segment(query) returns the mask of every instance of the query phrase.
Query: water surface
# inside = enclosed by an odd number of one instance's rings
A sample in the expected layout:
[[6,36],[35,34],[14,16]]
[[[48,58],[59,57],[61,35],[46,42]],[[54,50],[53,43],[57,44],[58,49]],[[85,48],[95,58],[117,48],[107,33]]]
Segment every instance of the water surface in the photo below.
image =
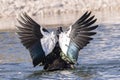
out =
[[19,40],[17,34],[16,36],[15,32],[0,32],[0,80],[44,80],[42,79],[47,80],[120,80],[120,24],[101,24],[95,31],[99,32],[98,33],[97,35],[93,36],[94,38],[94,40],[88,45],[83,49],[80,52],[78,62],[80,64],[76,65],[76,69],[72,70],[67,70],[48,72],[47,72],[41,69],[43,68],[42,66],[38,66],[34,68],[31,62],[31,59],[29,53],[22,45]]

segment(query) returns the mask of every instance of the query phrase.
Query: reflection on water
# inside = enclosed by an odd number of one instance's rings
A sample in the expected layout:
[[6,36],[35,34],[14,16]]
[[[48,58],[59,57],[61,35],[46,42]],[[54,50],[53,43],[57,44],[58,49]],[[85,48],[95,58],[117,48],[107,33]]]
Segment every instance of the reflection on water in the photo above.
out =
[[79,65],[76,65],[77,68],[73,70],[67,70],[48,72],[42,70],[42,66],[38,66],[34,68],[32,65],[29,53],[22,45],[19,40],[17,35],[13,32],[1,32],[0,35],[0,80],[17,80],[21,79],[26,80],[36,80],[40,79],[51,80],[55,79],[74,80],[120,80],[120,39],[120,25],[118,24],[113,24],[109,25],[107,24],[103,25],[104,24],[100,25],[96,31],[99,33],[93,37],[95,37],[95,38],[89,45],[82,50],[81,49],[78,61]]

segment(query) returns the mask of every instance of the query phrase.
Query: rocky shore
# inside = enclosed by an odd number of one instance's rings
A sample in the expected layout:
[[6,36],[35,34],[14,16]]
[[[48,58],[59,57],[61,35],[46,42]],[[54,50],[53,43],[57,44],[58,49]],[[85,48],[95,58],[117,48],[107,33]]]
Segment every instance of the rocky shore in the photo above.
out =
[[26,12],[34,19],[39,23],[47,27],[48,26],[56,26],[63,25],[65,26],[72,23],[82,15],[85,11],[90,10],[88,11],[93,11],[93,15],[94,13],[98,19],[98,23],[102,24],[103,23],[108,23],[119,24],[120,22],[120,0],[0,0],[0,30],[15,30],[15,25],[19,25],[18,24],[16,20],[22,12]]

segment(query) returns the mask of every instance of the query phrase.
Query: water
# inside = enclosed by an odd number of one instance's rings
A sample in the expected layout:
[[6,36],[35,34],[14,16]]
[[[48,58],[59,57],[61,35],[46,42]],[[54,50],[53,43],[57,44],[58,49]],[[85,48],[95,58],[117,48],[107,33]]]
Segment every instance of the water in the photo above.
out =
[[17,34],[16,36],[15,32],[0,32],[0,80],[44,80],[42,79],[47,80],[120,80],[120,24],[101,24],[97,29],[98,34],[94,36],[95,39],[86,47],[80,51],[80,53],[78,61],[79,65],[76,65],[76,69],[72,70],[67,70],[48,72],[47,72],[41,69],[43,68],[42,66],[40,67],[38,66],[34,68],[31,62],[31,59],[29,53],[22,45],[19,40]]

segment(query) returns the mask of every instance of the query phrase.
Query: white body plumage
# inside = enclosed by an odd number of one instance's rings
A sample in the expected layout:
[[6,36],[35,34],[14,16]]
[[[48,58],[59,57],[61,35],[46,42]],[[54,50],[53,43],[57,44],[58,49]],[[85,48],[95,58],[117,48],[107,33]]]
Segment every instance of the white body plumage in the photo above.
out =
[[59,43],[62,50],[65,55],[67,55],[68,47],[69,47],[70,39],[69,35],[71,31],[71,26],[69,27],[70,29],[66,32],[61,32],[61,34],[59,36]]
[[55,32],[50,32],[52,33],[45,33],[45,35],[43,37],[40,41],[44,52],[45,52],[45,55],[47,55],[52,52],[52,51],[54,48],[57,41],[57,36],[53,33]]

